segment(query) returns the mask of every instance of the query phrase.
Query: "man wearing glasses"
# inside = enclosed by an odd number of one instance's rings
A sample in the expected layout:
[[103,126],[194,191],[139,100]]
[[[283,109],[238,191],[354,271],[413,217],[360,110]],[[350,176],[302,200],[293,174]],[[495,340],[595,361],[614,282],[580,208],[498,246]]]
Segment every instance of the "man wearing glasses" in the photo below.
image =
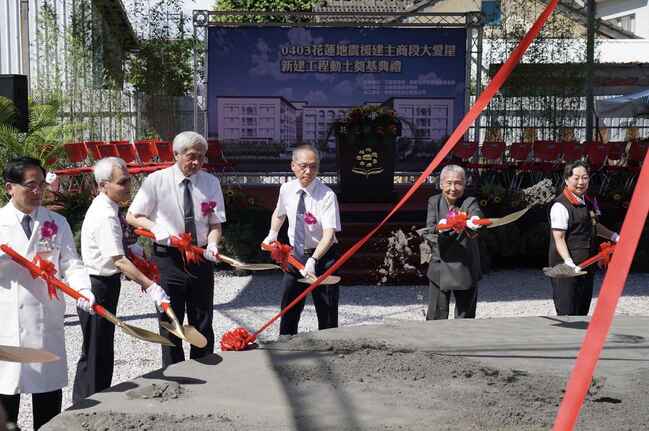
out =
[[[60,360],[48,363],[20,363],[0,362],[0,400],[7,414],[9,422],[17,422],[21,393],[32,393],[34,429],[38,429],[61,411],[62,397],[61,388],[67,385],[68,374],[66,356],[64,329],[65,302],[60,293],[57,298],[51,298],[46,283],[41,279],[32,277],[28,270],[14,263],[0,251],[0,313],[2,325],[0,332],[0,345],[28,347],[47,350],[59,356]],[[12,198],[0,211],[0,242],[7,244],[30,261],[38,257],[53,264],[57,277],[61,278],[86,298],[77,302],[77,308],[89,312],[94,301],[88,274],[77,254],[71,229],[65,218],[41,206],[43,191],[47,185],[45,181],[45,171],[38,160],[27,157],[20,157],[9,161],[4,168],[5,190]]]
[[[108,157],[100,160],[94,165],[93,174],[100,193],[93,200],[84,218],[81,233],[81,250],[83,261],[90,275],[93,292],[97,302],[110,312],[116,315],[121,286],[121,277],[122,273],[139,284],[155,303],[159,307],[170,300],[160,286],[145,275],[126,257],[129,248],[126,242],[119,210],[130,198],[130,177],[125,161],[116,157]],[[114,363],[114,338],[115,326],[107,320],[80,310],[79,315],[83,338],[82,350],[77,366],[73,390],[73,403],[111,386]],[[133,243],[132,250],[137,246]]]
[[[214,278],[212,264],[218,261],[218,243],[221,237],[221,223],[226,222],[226,216],[223,196],[219,181],[215,176],[201,170],[207,154],[207,142],[200,134],[188,131],[178,134],[172,142],[176,163],[168,168],[157,171],[147,176],[128,210],[127,222],[135,227],[147,229],[154,233],[155,239],[153,250],[154,260],[160,271],[160,284],[170,298],[172,307],[181,323],[187,310],[188,322],[207,338],[207,344],[203,349],[191,345],[190,358],[195,359],[212,353],[214,345],[214,335],[212,327]],[[204,256],[207,261],[195,263],[187,262],[179,250],[171,246],[171,237],[184,233],[190,233],[194,244],[207,249]],[[170,339],[176,347],[161,346],[163,367],[185,360],[182,341],[161,327],[160,334]],[[169,320],[163,312],[158,318]]]
[[[290,265],[282,281],[284,291],[281,304],[282,309],[292,302],[307,286],[296,281],[308,273],[314,276],[322,274],[334,263],[337,257],[336,237],[335,233],[341,230],[340,216],[336,194],[318,179],[319,159],[317,150],[309,145],[301,145],[293,151],[291,167],[296,179],[281,185],[278,201],[272,217],[270,230],[263,242],[269,244],[277,240],[278,233],[287,217],[289,221],[288,232],[289,241],[293,248],[293,255],[305,265],[305,269],[299,272]],[[316,311],[319,329],[334,328],[338,326],[338,313],[339,285],[320,285],[311,293]],[[280,335],[293,335],[297,333],[300,316],[306,302],[302,301],[282,316],[280,323]]]

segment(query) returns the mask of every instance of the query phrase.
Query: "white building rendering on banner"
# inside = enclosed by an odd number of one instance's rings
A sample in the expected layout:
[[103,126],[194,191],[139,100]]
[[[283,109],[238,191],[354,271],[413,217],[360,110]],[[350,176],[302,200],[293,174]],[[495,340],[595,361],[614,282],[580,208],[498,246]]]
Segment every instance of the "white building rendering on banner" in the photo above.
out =
[[[334,122],[344,117],[353,106],[334,106],[310,105],[304,101],[289,101],[280,96],[241,97],[217,96],[217,109],[218,139],[227,143],[243,142],[280,143],[289,148],[301,143],[321,145],[327,139],[327,149],[335,150],[335,137],[330,131]],[[446,98],[424,98],[392,97],[380,105],[393,110],[399,118],[403,119],[402,138],[431,141],[443,139],[453,130],[454,100]]]

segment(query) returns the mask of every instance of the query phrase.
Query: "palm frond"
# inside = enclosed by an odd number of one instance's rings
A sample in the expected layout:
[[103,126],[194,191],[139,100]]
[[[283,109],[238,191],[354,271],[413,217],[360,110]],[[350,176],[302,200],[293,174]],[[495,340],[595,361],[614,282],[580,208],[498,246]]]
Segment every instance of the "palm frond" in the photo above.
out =
[[15,119],[16,115],[16,110],[13,101],[5,97],[0,96],[0,124],[4,125],[8,125],[12,124]]

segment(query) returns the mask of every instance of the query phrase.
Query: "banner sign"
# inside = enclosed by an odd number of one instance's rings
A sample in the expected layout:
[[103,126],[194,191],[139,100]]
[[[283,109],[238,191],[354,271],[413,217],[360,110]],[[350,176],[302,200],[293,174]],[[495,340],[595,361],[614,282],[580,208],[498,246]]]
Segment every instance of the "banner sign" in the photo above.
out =
[[300,143],[312,143],[335,150],[335,137],[327,138],[331,123],[355,106],[378,105],[393,109],[404,122],[402,138],[431,142],[440,142],[451,133],[465,114],[466,30],[460,29],[315,27],[295,28],[242,26],[234,28],[209,27],[208,60],[208,135],[224,142],[264,142],[281,144],[288,148]]

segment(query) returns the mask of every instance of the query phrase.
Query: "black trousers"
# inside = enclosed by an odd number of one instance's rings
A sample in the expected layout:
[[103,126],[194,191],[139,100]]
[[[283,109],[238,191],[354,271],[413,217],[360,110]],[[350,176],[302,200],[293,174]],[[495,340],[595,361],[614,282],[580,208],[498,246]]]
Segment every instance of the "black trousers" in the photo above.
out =
[[594,276],[594,272],[590,272],[586,275],[570,278],[551,278],[554,304],[557,315],[567,315],[584,316],[588,315],[593,294]]
[[437,320],[448,319],[449,315],[449,309],[451,294],[455,296],[455,312],[454,314],[456,319],[467,318],[475,318],[477,303],[477,284],[466,290],[453,290],[447,291],[441,290],[437,284],[429,281],[429,304],[426,316],[426,320]]
[[[320,285],[311,292],[316,311],[318,322],[318,326],[319,330],[338,327],[339,284],[335,285]],[[282,310],[307,288],[308,284],[297,282],[302,277],[298,270],[289,265],[289,271],[285,272],[282,280],[283,292],[281,306]],[[297,334],[300,317],[305,305],[305,299],[303,299],[284,315],[280,319],[280,335],[292,335]],[[334,244],[328,251],[316,264],[316,274],[320,275],[333,265],[338,255],[337,248]],[[306,253],[307,258],[311,253]]]
[[[92,315],[77,308],[83,336],[82,350],[77,366],[73,389],[73,402],[75,403],[82,399],[104,390],[111,386],[114,363],[114,339],[115,327],[112,323],[98,315]],[[112,276],[90,276],[91,288],[97,303],[105,308],[111,313],[116,314],[121,285],[120,273]]]
[[[211,354],[214,349],[214,334],[212,325],[213,317],[214,277],[214,264],[208,261],[203,261],[197,264],[190,264],[183,261],[181,253],[176,249],[154,245],[154,260],[160,271],[160,285],[170,298],[170,304],[180,322],[182,323],[186,312],[190,324],[206,337],[208,343],[203,349],[191,345],[190,352],[190,359],[196,359]],[[174,347],[162,346],[162,362],[164,367],[185,360],[182,340],[160,327],[160,334],[168,338],[174,343]],[[166,321],[170,320],[164,312],[159,312],[160,321]]]
[[[33,425],[35,431],[44,425],[61,412],[62,402],[62,390],[60,389],[54,391],[32,394],[32,401]],[[20,394],[8,395],[4,395],[0,394],[0,401],[7,415],[7,422],[17,424],[20,401]]]

